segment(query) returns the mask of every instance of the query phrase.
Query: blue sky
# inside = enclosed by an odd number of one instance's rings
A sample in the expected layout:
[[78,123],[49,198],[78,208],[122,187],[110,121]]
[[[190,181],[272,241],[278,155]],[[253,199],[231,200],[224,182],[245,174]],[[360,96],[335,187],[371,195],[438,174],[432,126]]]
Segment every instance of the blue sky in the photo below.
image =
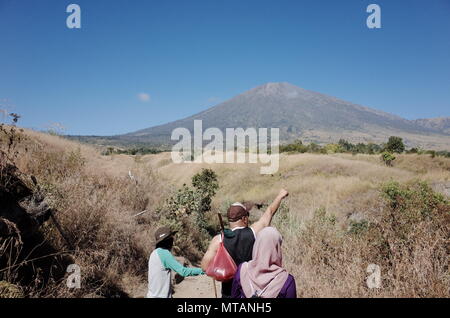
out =
[[[286,82],[411,119],[427,117],[450,116],[450,1],[446,0],[344,0],[210,0],[206,1],[188,0],[135,0],[131,1],[119,0],[0,0],[0,106],[22,115],[21,126],[43,130],[53,122],[61,123],[69,134],[109,135],[129,132],[178,119],[193,114],[266,82]],[[382,10],[382,29],[371,30],[366,27],[366,7],[371,3],[378,3]],[[66,7],[73,2],[81,6],[82,29],[68,29],[66,25]]]

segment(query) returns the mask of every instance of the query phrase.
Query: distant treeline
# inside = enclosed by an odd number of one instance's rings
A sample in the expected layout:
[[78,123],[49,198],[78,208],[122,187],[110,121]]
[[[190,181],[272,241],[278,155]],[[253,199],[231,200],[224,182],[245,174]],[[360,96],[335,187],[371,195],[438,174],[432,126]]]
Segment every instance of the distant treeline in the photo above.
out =
[[119,149],[111,147],[109,147],[101,154],[106,155],[122,154],[131,155],[140,155],[157,154],[163,152],[165,151],[160,149],[143,147],[126,149]]
[[366,154],[380,154],[385,152],[394,153],[421,154],[429,154],[433,157],[438,156],[450,157],[450,151],[442,151],[426,150],[418,148],[414,148],[406,149],[406,148],[401,137],[391,136],[387,143],[380,144],[370,143],[360,143],[354,144],[341,138],[338,143],[327,144],[322,146],[316,143],[303,144],[301,140],[297,140],[292,143],[284,145],[280,145],[280,152],[305,153],[320,153],[324,154],[339,153]]
[[[382,144],[368,143],[360,143],[354,144],[344,139],[340,139],[338,143],[334,143],[322,145],[312,142],[308,144],[304,144],[300,139],[290,144],[280,145],[280,152],[301,153],[316,153],[325,154],[340,153],[363,154],[403,153],[410,154],[428,154],[433,157],[437,156],[450,157],[450,151],[442,151],[426,150],[419,148],[414,148],[406,149],[406,148],[401,137],[391,136],[387,142]],[[169,151],[167,149],[148,147],[137,147],[125,149],[121,149],[113,147],[109,147],[101,154],[106,155],[122,154],[131,155],[141,155],[156,154]]]

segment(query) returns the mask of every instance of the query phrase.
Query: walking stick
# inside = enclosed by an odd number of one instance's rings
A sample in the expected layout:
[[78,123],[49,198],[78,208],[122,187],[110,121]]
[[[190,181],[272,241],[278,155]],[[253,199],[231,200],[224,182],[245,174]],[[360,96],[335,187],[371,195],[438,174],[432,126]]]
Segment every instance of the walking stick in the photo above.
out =
[[215,279],[213,277],[213,284],[214,290],[215,298],[218,298],[217,294],[216,285]]
[[224,231],[224,226],[222,218],[222,216],[219,212],[218,215],[218,216],[220,224],[222,231]]
[[[219,213],[218,212],[218,216],[222,232],[224,233],[224,226],[221,214]],[[213,282],[215,298],[218,298],[217,294],[216,283],[215,279],[213,277]]]

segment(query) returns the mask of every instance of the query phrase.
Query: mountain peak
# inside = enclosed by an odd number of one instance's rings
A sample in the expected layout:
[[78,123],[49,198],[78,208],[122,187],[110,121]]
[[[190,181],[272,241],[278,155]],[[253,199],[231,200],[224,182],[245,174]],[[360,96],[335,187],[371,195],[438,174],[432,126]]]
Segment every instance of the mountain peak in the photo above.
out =
[[292,98],[297,97],[301,93],[307,91],[302,88],[286,82],[270,82],[265,84],[264,84],[250,90],[244,93],[250,95],[259,95],[264,97],[268,97],[272,96]]

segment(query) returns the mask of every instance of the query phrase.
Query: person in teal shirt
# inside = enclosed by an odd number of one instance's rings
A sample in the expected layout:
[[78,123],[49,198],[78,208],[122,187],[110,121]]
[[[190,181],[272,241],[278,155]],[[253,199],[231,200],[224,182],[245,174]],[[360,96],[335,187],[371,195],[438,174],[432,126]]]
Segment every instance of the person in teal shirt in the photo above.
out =
[[202,269],[185,267],[176,260],[172,254],[171,251],[174,241],[173,237],[176,232],[171,231],[168,227],[162,227],[155,232],[156,247],[154,251],[151,253],[148,264],[149,268],[148,275],[148,289],[147,298],[172,298],[171,279],[171,271],[174,271],[184,277],[201,275],[205,274]]

